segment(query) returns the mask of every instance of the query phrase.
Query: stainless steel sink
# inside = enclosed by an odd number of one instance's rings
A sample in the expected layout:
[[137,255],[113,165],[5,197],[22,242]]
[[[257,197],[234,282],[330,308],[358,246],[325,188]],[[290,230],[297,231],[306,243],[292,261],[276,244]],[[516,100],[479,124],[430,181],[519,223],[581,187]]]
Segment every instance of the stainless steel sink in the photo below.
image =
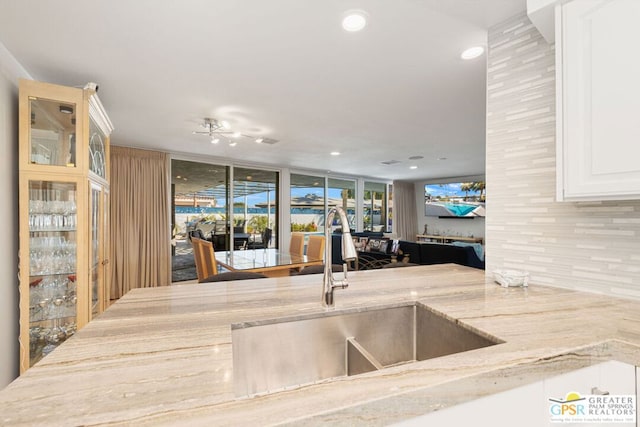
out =
[[232,337],[234,388],[236,397],[276,391],[334,377],[359,374],[399,364],[424,360],[489,346],[503,342],[499,339],[462,323],[419,303],[345,310],[311,315],[232,324]]

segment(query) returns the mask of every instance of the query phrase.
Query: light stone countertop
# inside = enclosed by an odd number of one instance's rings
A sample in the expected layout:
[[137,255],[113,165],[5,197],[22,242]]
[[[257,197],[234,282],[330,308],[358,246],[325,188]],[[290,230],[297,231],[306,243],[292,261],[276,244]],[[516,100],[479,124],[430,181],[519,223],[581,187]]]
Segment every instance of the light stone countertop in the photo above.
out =
[[236,398],[233,393],[233,381],[230,324],[323,312],[320,301],[322,275],[314,275],[139,289],[133,290],[64,344],[0,392],[0,425],[251,425],[297,424],[312,425],[383,425],[611,359],[640,366],[640,302],[535,285],[525,288],[502,288],[484,275],[484,271],[451,264],[365,271],[350,274],[350,288],[336,291],[336,310],[417,301],[480,330],[500,338],[506,343],[476,350],[389,368],[353,377],[345,377],[257,397]]

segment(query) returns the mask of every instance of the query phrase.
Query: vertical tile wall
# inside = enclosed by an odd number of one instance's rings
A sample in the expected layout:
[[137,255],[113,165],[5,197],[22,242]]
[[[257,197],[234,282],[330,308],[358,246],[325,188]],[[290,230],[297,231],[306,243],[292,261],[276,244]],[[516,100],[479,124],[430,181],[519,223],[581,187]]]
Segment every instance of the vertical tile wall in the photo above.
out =
[[487,204],[486,233],[487,275],[495,268],[512,268],[528,270],[531,274],[531,283],[551,285],[632,298],[640,298],[640,201],[604,202],[555,202],[555,50],[542,37],[523,13],[490,29],[488,39],[486,179],[488,199]]

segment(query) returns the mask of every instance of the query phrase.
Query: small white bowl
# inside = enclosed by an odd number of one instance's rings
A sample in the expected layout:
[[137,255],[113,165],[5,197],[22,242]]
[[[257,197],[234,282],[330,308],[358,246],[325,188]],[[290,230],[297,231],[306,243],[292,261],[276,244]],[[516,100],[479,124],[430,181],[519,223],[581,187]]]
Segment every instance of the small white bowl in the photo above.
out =
[[495,281],[503,287],[528,287],[529,274],[528,272],[517,270],[494,270],[493,272]]

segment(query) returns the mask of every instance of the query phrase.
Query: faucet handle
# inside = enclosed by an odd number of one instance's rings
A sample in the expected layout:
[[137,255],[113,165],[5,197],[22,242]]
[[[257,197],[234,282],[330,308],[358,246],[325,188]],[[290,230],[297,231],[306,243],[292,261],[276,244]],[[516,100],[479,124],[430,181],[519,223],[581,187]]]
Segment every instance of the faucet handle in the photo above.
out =
[[343,279],[346,283],[347,280],[347,277],[348,265],[345,261],[343,264]]

